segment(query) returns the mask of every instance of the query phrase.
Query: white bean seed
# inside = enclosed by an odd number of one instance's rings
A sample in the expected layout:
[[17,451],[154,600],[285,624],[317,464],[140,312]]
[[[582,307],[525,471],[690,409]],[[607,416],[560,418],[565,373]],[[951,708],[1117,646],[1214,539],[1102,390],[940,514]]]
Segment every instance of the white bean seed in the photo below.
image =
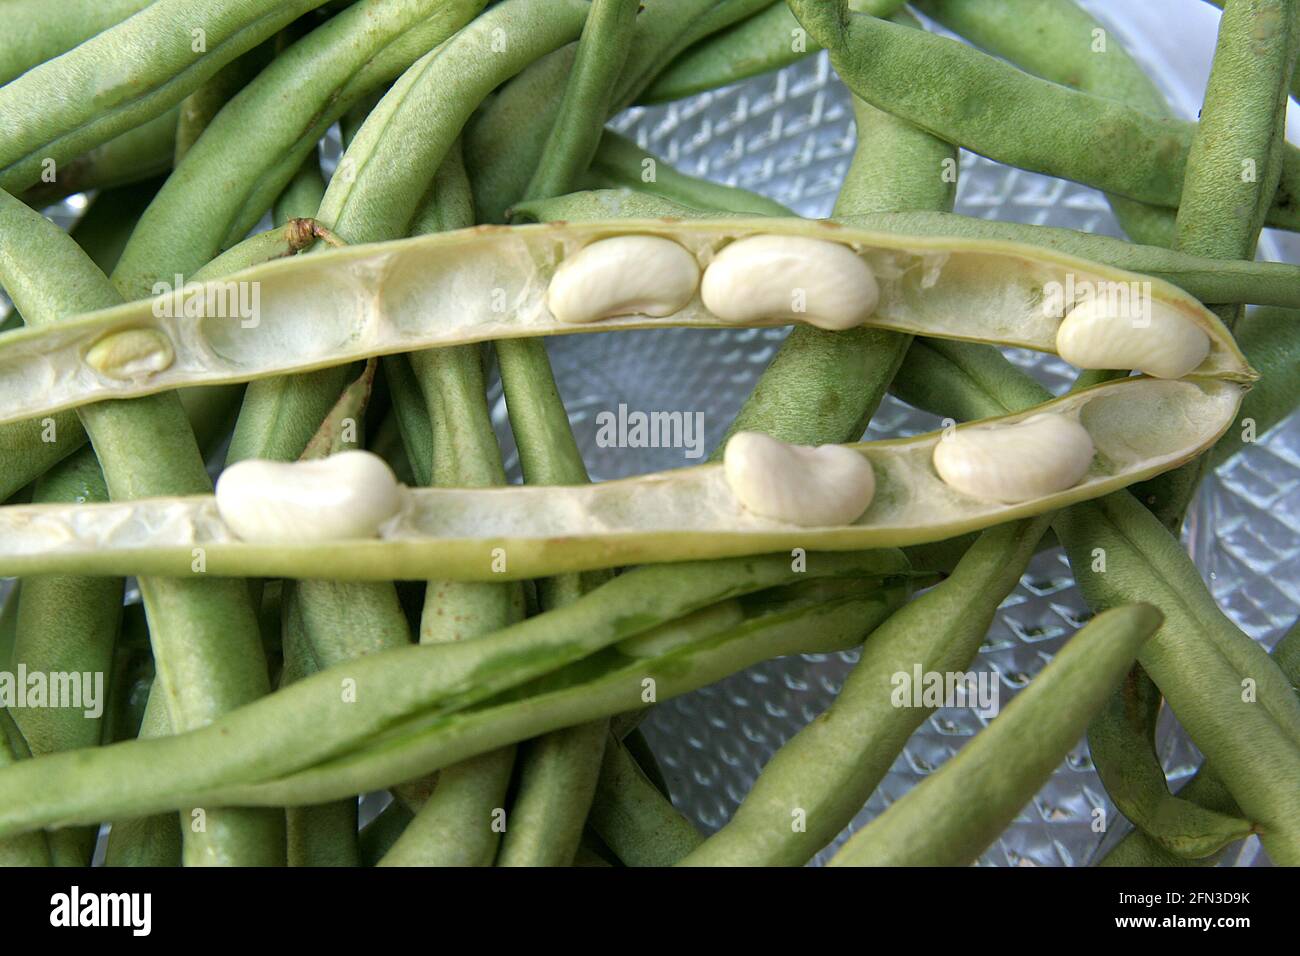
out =
[[699,264],[691,253],[675,241],[653,236],[632,235],[597,240],[563,261],[552,276],[547,293],[547,307],[559,322],[581,324],[624,315],[669,316],[683,309],[694,296],[700,280]]
[[759,516],[806,527],[852,524],[866,511],[874,495],[875,479],[871,463],[858,452],[835,444],[816,447],[793,445],[756,432],[738,432],[728,442],[724,456],[724,470],[727,483],[735,497],[745,509]]
[[1056,346],[1058,354],[1073,365],[1087,369],[1133,369],[1158,378],[1180,378],[1195,370],[1210,352],[1210,336],[1191,319],[1165,303],[1153,300],[1148,302],[1145,312],[1119,306],[1105,297],[1096,296],[1078,305],[1067,314],[1057,331]]
[[126,381],[145,379],[170,367],[176,358],[171,341],[165,334],[153,329],[136,328],[115,332],[102,338],[87,350],[85,362],[102,374],[114,379]]
[[220,476],[215,489],[218,512],[237,537],[244,541],[263,543],[300,543],[376,537],[380,525],[397,513],[401,502],[400,484],[387,464],[378,456],[368,451],[347,451],[326,458],[289,463],[250,459],[230,466]]
[[792,236],[762,235],[738,240],[724,247],[705,271],[700,292],[706,308],[725,321],[745,324],[774,319],[788,319],[830,330],[842,330],[862,325],[875,310],[879,297],[879,288],[869,265],[844,244],[823,240]]
[[1087,430],[1075,419],[1056,414],[1043,413],[1009,425],[961,428],[941,437],[933,450],[933,464],[943,481],[958,492],[981,499],[1012,503],[1027,501],[1067,489],[1078,483],[1086,473],[1094,455],[1093,441]]

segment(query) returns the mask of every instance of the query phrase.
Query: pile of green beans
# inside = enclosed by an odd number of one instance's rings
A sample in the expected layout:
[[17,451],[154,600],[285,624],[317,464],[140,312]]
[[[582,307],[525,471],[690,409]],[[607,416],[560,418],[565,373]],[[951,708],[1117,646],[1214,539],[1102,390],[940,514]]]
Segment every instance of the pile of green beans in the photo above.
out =
[[[1274,864],[1300,865],[1300,626],[1268,654],[1223,615],[1177,537],[1202,478],[1300,406],[1300,265],[1255,260],[1261,228],[1300,229],[1300,151],[1284,139],[1300,44],[1300,0],[1225,0],[1210,81],[1196,122],[1177,119],[1137,61],[1073,0],[480,0],[119,0],[0,3],[0,287],[15,306],[0,328],[0,352],[63,373],[45,342],[95,328],[82,363],[108,378],[126,367],[134,395],[0,424],[0,507],[37,525],[132,499],[189,501],[185,519],[230,534],[213,480],[247,465],[296,469],[309,496],[314,467],[373,458],[423,496],[508,484],[487,387],[496,372],[523,474],[554,553],[485,574],[387,563],[353,575],[319,555],[282,569],[243,563],[209,576],[201,546],[190,569],[153,565],[128,591],[121,564],[63,562],[0,587],[0,677],[16,671],[103,678],[103,710],[0,702],[0,866],[88,866],[99,847],[108,865],[403,866],[803,866],[845,832],[936,704],[896,700],[898,674],[966,675],[999,609],[1038,552],[1060,544],[1095,614],[987,728],[841,847],[832,865],[967,865],[979,859],[1085,733],[1112,807],[1134,827],[1102,863],[1167,867],[1214,862],[1229,845],[1255,837]],[[907,236],[910,247],[850,247],[899,302],[954,293],[906,270],[1020,257],[977,297],[973,278],[952,301],[993,313],[960,328],[891,319],[836,331],[800,321],[789,333],[712,454],[711,476],[740,432],[807,447],[857,442],[887,395],[961,422],[1034,410],[1052,397],[992,345],[952,339],[1029,314],[1046,261],[1138,273],[1215,335],[1214,356],[1182,378],[1233,402],[1184,456],[1093,492],[938,533],[867,551],[794,549],[626,568],[630,553],[565,516],[589,476],[542,340],[478,318],[491,332],[433,349],[408,330],[400,351],[339,340],[317,361],[142,385],[160,354],[83,316],[154,296],[177,280],[213,283],[298,270],[320,282],[351,246],[376,274],[399,269],[402,239],[438,254],[438,293],[477,316],[503,291],[468,275],[513,241],[514,268],[554,279],[582,244],[630,239],[657,219],[660,243],[727,225],[694,265],[710,267],[732,243],[769,239],[834,246],[836,234]],[[628,105],[679,100],[777,69],[823,49],[851,92],[858,141],[828,224],[803,222],[769,197],[686,175],[604,124]],[[775,657],[854,650],[861,654],[832,704],[773,754],[726,825],[706,834],[680,808],[638,723],[653,706]],[[955,215],[958,149],[1102,189],[1127,239]],[[1189,785],[1172,792],[1153,736],[1160,708],[1170,708],[1206,761]],[[1188,405],[1123,413],[1104,384],[1055,406],[1087,420],[1093,399],[1113,416],[1199,415]],[[372,306],[318,289],[295,303],[315,320]],[[90,200],[69,234],[38,209],[78,193]],[[757,519],[702,482],[684,487],[732,523]],[[618,529],[618,509],[653,509],[635,494],[597,506],[587,525]],[[487,223],[507,238],[473,263],[457,243]],[[876,465],[879,494],[897,504],[916,492],[903,473]],[[319,146],[337,123],[344,154],[326,177]],[[392,802],[361,828],[358,797],[381,790]],[[1080,391],[1127,372],[1091,366],[1074,383]],[[604,317],[676,315],[641,301]],[[404,312],[375,290],[373,310],[400,326]],[[115,336],[113,365],[88,356]],[[933,35],[915,11],[968,42]],[[402,497],[394,521],[419,513]]]

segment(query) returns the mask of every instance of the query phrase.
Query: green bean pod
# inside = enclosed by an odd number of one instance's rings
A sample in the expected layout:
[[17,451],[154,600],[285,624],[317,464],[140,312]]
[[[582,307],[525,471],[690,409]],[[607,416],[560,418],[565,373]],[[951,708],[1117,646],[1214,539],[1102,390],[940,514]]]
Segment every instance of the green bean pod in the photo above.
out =
[[365,0],[351,5],[287,49],[217,114],[148,210],[112,278],[127,299],[147,295],[159,280],[170,282],[175,274],[190,276],[223,250],[239,242],[269,209],[334,122],[359,100],[401,74],[416,60],[469,22],[484,7],[484,0]]
[[[664,161],[642,150],[634,142],[606,128],[588,170],[581,179],[588,188],[597,189],[625,187],[643,190],[701,211],[723,211],[741,214],[783,216],[794,215],[789,209],[765,196],[731,185],[727,186],[683,174]],[[526,200],[514,208],[530,215],[529,208],[533,200]],[[611,212],[595,218],[615,218],[617,214]],[[643,213],[635,213],[627,218],[646,218]],[[542,221],[562,217],[544,216]]]
[[[768,327],[792,321],[843,329],[851,322],[889,331],[995,343],[1054,353],[1069,290],[1097,290],[1094,299],[1116,294],[1137,304],[1147,299],[1173,311],[1208,341],[1208,353],[1193,374],[1249,383],[1254,376],[1221,322],[1189,295],[1157,278],[1148,278],[1050,249],[994,240],[905,235],[804,220],[739,218],[674,222],[634,220],[476,228],[273,261],[249,270],[40,328],[0,334],[0,385],[15,396],[0,413],[0,425],[109,398],[135,397],[191,385],[235,382],[338,365],[382,354],[490,340],[656,327]],[[819,240],[808,258],[854,251],[879,291],[874,311],[861,299],[852,318],[818,314],[815,296],[803,311],[722,319],[685,283],[651,302],[664,317],[641,314],[556,318],[550,286],[562,265],[600,238],[645,237],[664,239],[685,251],[704,271],[731,242],[765,235]],[[576,272],[586,282],[606,270],[631,266],[595,264]],[[586,308],[586,298],[568,308]]]
[[[46,160],[63,163],[83,152],[163,114],[223,67],[304,13],[320,5],[324,0],[260,1],[233,6],[213,0],[157,0],[134,16],[85,41],[67,54],[36,67],[0,89],[0,188],[20,189],[38,180]],[[195,52],[195,29],[204,37],[202,52]]]
[[87,437],[76,411],[66,411],[52,415],[33,418],[0,426],[0,461],[4,462],[0,470],[0,502],[8,501],[14,494],[84,445]]
[[[0,772],[0,836],[46,826],[138,815],[218,797],[218,790],[237,782],[250,783],[297,771],[345,754],[372,739],[384,750],[383,739],[418,732],[423,727],[551,673],[654,626],[718,601],[800,580],[804,575],[892,579],[908,573],[898,552],[878,551],[846,555],[813,555],[805,566],[782,555],[690,567],[646,568],[624,574],[569,605],[469,642],[403,648],[356,659],[302,680],[188,733],[54,755],[38,761],[43,780],[21,779],[31,760]],[[643,706],[641,675],[655,673],[651,661],[615,655],[614,663],[629,662],[603,678],[623,711]],[[466,750],[412,772],[410,765],[378,786],[387,786],[521,738],[475,733]],[[572,719],[571,697],[561,688],[554,723],[506,722],[526,736],[600,715]],[[346,790],[301,801],[277,799],[273,805],[322,802],[373,788],[348,784]],[[799,630],[799,647],[825,639],[829,632],[813,627]],[[610,706],[609,694],[577,694],[581,707]],[[760,635],[740,648],[743,656],[768,650]],[[862,601],[853,600],[854,632],[861,634]],[[37,803],[26,798],[34,784],[50,798]],[[893,603],[875,592],[867,599],[885,608]],[[76,787],[59,784],[65,773],[78,778]],[[525,709],[532,696],[516,703],[510,714]],[[693,647],[664,656],[668,659],[693,651]]]
[[542,158],[526,190],[526,196],[549,196],[569,191],[590,162],[601,139],[604,116],[608,113],[612,91],[630,50],[639,0],[593,0],[577,47],[575,61],[555,120],[542,152]]
[[831,861],[831,866],[906,865],[953,866],[970,865],[1012,820],[1079,739],[1089,717],[1101,708],[1133,661],[1139,649],[1161,626],[1162,617],[1154,607],[1139,604],[1105,611],[1078,633],[984,731],[976,735],[960,752],[850,839]]
[[607,743],[591,812],[590,825],[626,866],[664,866],[673,864],[699,845],[704,840],[693,824],[674,807],[671,801],[658,790],[621,741],[611,738]]
[[[1120,494],[1073,507],[1058,517],[1055,526],[1086,598],[1095,609],[1146,600],[1156,605],[1167,620],[1157,637],[1142,650],[1140,660],[1201,752],[1224,768],[1223,779],[1239,802],[1243,817],[1258,825],[1265,846],[1276,861],[1291,859],[1300,843],[1291,831],[1300,816],[1293,809],[1300,787],[1296,740],[1300,740],[1300,707],[1284,676],[1258,645],[1231,624],[1216,605],[1189,556],[1153,515],[1131,496]],[[963,343],[932,343],[940,363],[919,368],[905,361],[896,380],[922,404],[941,414],[972,417],[1034,404],[1045,392],[994,350]],[[1259,703],[1243,699],[1244,680],[1253,688]],[[1248,752],[1237,744],[1244,732],[1253,742]]]
[[[803,865],[834,838],[857,814],[913,733],[934,708],[895,702],[898,674],[964,672],[974,660],[998,606],[1017,583],[1048,523],[1046,518],[1001,525],[984,533],[962,558],[948,580],[909,603],[875,631],[832,706],[806,726],[771,758],[730,822],[680,862],[684,865]],[[809,777],[807,766],[818,766],[818,778]]]
[[28,204],[38,208],[54,204],[71,195],[97,189],[107,189],[138,183],[169,172],[172,168],[178,110],[172,109],[137,127],[130,129],[59,165],[21,193],[21,198]]
[[[1133,272],[1161,278],[1206,303],[1247,303],[1300,309],[1300,267],[1290,263],[1214,259],[1063,228],[988,220],[952,213],[918,210],[841,216],[844,225],[875,231],[932,237],[949,236],[1037,246]],[[621,189],[605,189],[519,204],[515,210],[541,222],[576,222],[619,218],[702,218],[699,210],[644,192]]]
[[[399,513],[376,529],[377,538],[265,543],[239,540],[222,518],[212,497],[165,498],[85,505],[25,505],[0,508],[0,575],[41,573],[195,575],[196,554],[202,557],[205,574],[367,580],[433,578],[503,581],[639,563],[762,553],[793,548],[851,550],[935,541],[1092,499],[1189,460],[1211,446],[1234,419],[1242,392],[1236,384],[1212,380],[1173,381],[1135,378],[1099,385],[1005,417],[956,429],[1012,425],[1036,415],[1056,415],[1081,422],[1098,452],[1082,478],[1071,487],[1011,504],[956,491],[935,472],[931,459],[948,430],[907,438],[848,445],[869,462],[879,490],[856,523],[807,528],[754,513],[738,501],[722,465],[708,464],[587,486],[399,489]],[[1153,416],[1164,423],[1157,437],[1149,429]]]
[[[1300,73],[1293,73],[1291,78],[1290,89],[1290,94],[1291,98],[1300,101]],[[1225,0],[1208,0],[1206,1],[1222,10],[1225,6]]]
[[586,662],[557,677],[558,688],[543,680],[534,692],[492,707],[442,718],[418,719],[365,749],[274,781],[221,790],[225,797],[242,803],[286,803],[372,788],[368,781],[405,778],[535,734],[587,722],[648,704],[651,694],[661,700],[685,693],[771,657],[802,653],[828,653],[855,645],[905,599],[906,584],[867,583],[869,594],[780,613],[770,613],[745,622],[705,644],[678,649],[653,659],[630,662],[618,655],[608,656],[594,670]]
[[[396,386],[390,377],[397,413],[407,421],[423,410],[430,447],[420,465],[428,484],[488,486],[505,484],[506,478],[487,406],[480,351],[474,346],[419,352],[386,365],[386,370],[399,370],[398,381],[409,374],[411,382]],[[431,795],[379,863],[384,866],[444,865],[485,866],[492,864],[500,840],[501,814],[515,762],[515,747],[505,747],[441,769]],[[418,638],[423,645],[474,639],[522,619],[525,605],[519,585],[433,580],[427,582]],[[435,175],[431,203],[420,219],[432,229],[463,227],[473,222],[471,193],[458,142]],[[418,410],[403,410],[402,403],[417,403]]]
[[1300,9],[1293,0],[1252,0],[1228,5],[1221,19],[1213,64],[1199,120],[1189,151],[1185,179],[1176,225],[1176,248],[1216,258],[1253,258],[1257,239],[1271,206],[1285,201],[1287,187],[1278,185],[1285,175],[1283,153],[1295,149],[1285,142],[1286,92],[1300,47]]
[[0,33],[6,38],[0,53],[0,85],[6,84],[26,71],[70,50],[106,29],[126,19],[150,4],[153,0],[70,0],[53,6],[43,0],[9,0],[0,9]]
[[[0,867],[47,867],[52,865],[51,851],[46,834],[41,832],[28,832],[0,840]],[[11,717],[7,708],[0,708],[0,770],[31,756],[21,732]]]
[[[1103,866],[1202,866],[1215,864],[1217,857],[1213,856],[1193,860],[1172,852],[1140,830],[1134,829],[1098,863]],[[1205,761],[1193,777],[1177,792],[1178,799],[1202,808],[1207,811],[1233,817],[1240,816],[1240,808],[1212,765]],[[1290,628],[1275,645],[1271,655],[1281,671],[1300,694],[1300,622]]]
[[[1071,180],[1154,205],[1176,208],[1180,201],[1185,167],[1195,128],[1193,123],[1153,117],[1135,108],[1038,79],[960,43],[917,31],[907,31],[878,18],[849,14],[844,1],[791,0],[791,9],[813,36],[830,50],[832,62],[852,91],[879,108],[909,120],[944,139],[1009,165]],[[1269,225],[1300,229],[1300,149],[1285,148],[1282,177],[1268,217]],[[938,84],[918,84],[913,79],[920,74],[938,78]],[[992,122],[989,103],[999,111]]]
[[494,827],[504,821],[494,820],[491,815],[505,804],[514,752],[514,747],[505,747],[452,765],[440,771],[437,783],[429,801],[391,844],[375,865],[386,867],[409,866],[490,866],[496,851],[498,832]]
[[1207,810],[1170,794],[1155,748],[1154,731],[1160,704],[1160,693],[1140,667],[1135,667],[1089,725],[1088,738],[1092,758],[1106,790],[1122,814],[1158,843],[1175,854],[1195,859],[1209,856],[1230,843],[1244,838],[1253,831],[1248,821]]
[[[1073,0],[1008,0],[993,4],[972,0],[920,0],[917,9],[976,45],[1040,77],[1103,98],[1126,104],[1153,116],[1167,117],[1173,115],[1161,92],[1114,36]],[[1170,247],[1173,238],[1174,212],[1114,195],[1106,197],[1122,228],[1133,242]]]
[[[49,418],[33,419],[0,427],[0,502],[6,500],[19,488],[35,479],[85,444],[86,437],[84,428],[76,414],[60,413]],[[116,262],[130,230],[157,188],[156,182],[103,191],[97,195],[70,233],[100,268],[109,269]],[[15,311],[19,328],[23,322]]]

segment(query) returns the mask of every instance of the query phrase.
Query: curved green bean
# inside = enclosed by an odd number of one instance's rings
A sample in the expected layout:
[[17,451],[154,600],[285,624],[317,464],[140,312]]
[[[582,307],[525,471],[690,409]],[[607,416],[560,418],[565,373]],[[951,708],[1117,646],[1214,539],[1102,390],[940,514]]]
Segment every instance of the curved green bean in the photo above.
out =
[[[1300,71],[1292,74],[1290,89],[1290,94],[1291,98],[1300,101]],[[1208,0],[1206,1],[1222,10],[1225,5],[1224,0]]]
[[172,168],[178,110],[172,109],[139,126],[129,130],[55,167],[53,179],[41,180],[22,191],[21,198],[28,204],[38,208],[53,204],[69,196],[94,189],[106,189],[138,183],[169,172]]
[[[1300,707],[1284,676],[1262,649],[1228,622],[1206,591],[1191,561],[1175,539],[1157,531],[1161,524],[1132,497],[1125,494],[1071,509],[1056,524],[1086,598],[1094,607],[1111,607],[1139,592],[1162,608],[1168,622],[1139,658],[1206,759],[1221,768],[1224,780],[1246,816],[1258,827],[1265,847],[1280,866],[1298,858],[1300,842],[1296,834],[1300,796]],[[1243,700],[1242,681],[1254,681],[1259,702]],[[1098,547],[1107,557],[1108,574],[1092,571]],[[1143,565],[1149,563],[1163,575],[1154,583]],[[1252,741],[1249,750],[1238,745],[1241,738]]]
[[[46,867],[53,864],[46,833],[36,831],[0,839],[0,867]],[[29,759],[31,755],[25,740],[6,708],[0,708],[0,770],[11,766],[20,760]]]
[[[1172,853],[1142,831],[1134,829],[1098,863],[1103,866],[1201,866],[1213,864],[1216,860],[1215,856],[1194,860]],[[1240,809],[1212,765],[1205,761],[1193,777],[1178,791],[1177,798],[1210,812],[1230,816],[1240,816]],[[1296,623],[1278,642],[1272,652],[1273,659],[1300,694],[1300,623]]]
[[[1285,144],[1286,85],[1300,47],[1300,8],[1291,0],[1255,0],[1235,4],[1221,17],[1218,41],[1200,119],[1189,151],[1183,195],[1175,225],[1174,248],[1215,258],[1252,260],[1267,210],[1277,190]],[[1186,511],[1209,463],[1203,457],[1133,490],[1174,534],[1181,529]],[[1215,312],[1229,330],[1235,327],[1242,313],[1241,307],[1220,306]]]
[[1208,857],[1229,843],[1245,838],[1253,831],[1250,822],[1202,808],[1194,803],[1171,795],[1155,747],[1154,732],[1160,704],[1160,692],[1141,668],[1136,665],[1118,690],[1101,709],[1087,729],[1090,752],[1103,785],[1121,813],[1164,848],[1190,859]]
[[[606,128],[588,170],[579,180],[590,188],[608,188],[627,187],[645,191],[702,211],[721,211],[755,215],[792,216],[793,212],[779,203],[766,197],[732,185],[723,185],[681,173],[663,160],[641,149],[634,142]],[[539,195],[527,200],[515,207],[526,212]]]
[[499,834],[494,827],[502,822],[492,817],[505,803],[515,748],[509,746],[452,765],[441,770],[433,794],[377,862],[377,866],[490,866],[495,855]]
[[1213,64],[1199,120],[1191,141],[1176,225],[1175,244],[1178,249],[1214,258],[1253,259],[1258,236],[1271,205],[1286,202],[1286,186],[1280,186],[1284,172],[1286,90],[1300,45],[1300,8],[1291,0],[1252,0],[1228,5],[1221,19]]
[[[1300,796],[1300,708],[1283,675],[1258,645],[1231,624],[1216,605],[1185,550],[1132,495],[1120,493],[1065,510],[1054,523],[1087,601],[1096,609],[1147,600],[1163,613],[1166,623],[1138,657],[1202,753],[1223,767],[1223,777],[1247,818],[1259,826],[1265,847],[1278,862],[1293,858],[1300,844],[1292,832],[1300,816],[1294,807]],[[953,374],[936,381],[934,367],[923,368],[906,359],[894,383],[904,382],[903,395],[919,396],[924,406],[941,414],[972,418],[1040,401],[1045,391],[992,349],[957,342],[926,343]],[[1250,680],[1257,689],[1259,704],[1242,700],[1242,680]],[[1248,751],[1237,745],[1244,732],[1253,743]]]
[[154,0],[69,0],[53,5],[43,0],[7,0],[0,8],[0,35],[4,35],[4,43],[0,47],[0,85],[6,84],[23,73],[75,47],[108,28],[128,18],[150,4]]
[[665,866],[673,864],[700,845],[704,839],[692,823],[675,808],[670,799],[659,791],[622,742],[611,737],[606,744],[604,757],[591,809],[590,825],[606,844],[626,866]]
[[[603,697],[580,679],[577,692],[560,690],[549,720],[536,719],[525,698],[499,727],[502,737],[470,731],[472,742],[460,737],[460,751],[439,750],[449,758],[414,769],[404,753],[382,745],[385,738],[419,734],[425,724],[439,725],[452,718],[458,730],[475,722],[456,715],[652,627],[717,601],[795,582],[806,575],[878,579],[906,575],[905,562],[897,552],[808,555],[807,570],[783,556],[639,569],[618,577],[570,604],[470,642],[404,648],[360,658],[308,678],[219,717],[207,726],[172,736],[52,755],[0,771],[0,836],[38,827],[150,813],[196,801],[222,800],[225,789],[307,771],[314,764],[342,757],[373,738],[381,764],[397,758],[402,768],[380,767],[381,787],[542,731],[641,706],[641,675],[704,677],[718,667],[771,649],[760,634],[752,634],[718,659],[706,654],[700,668],[670,665],[693,648],[671,652],[657,671],[653,661],[635,659],[595,682],[606,688]],[[271,805],[317,803],[373,788],[325,771],[341,790],[311,788],[310,798],[290,801],[277,794]],[[887,608],[897,603],[897,595],[868,592],[868,597],[841,602],[852,610],[851,631],[860,638],[865,602]],[[795,643],[798,647],[843,641],[843,633],[802,623]],[[748,633],[768,621],[771,640],[790,645],[792,637],[782,615],[771,615],[738,630]],[[38,804],[22,797],[33,785],[49,796]],[[236,806],[251,806],[248,794],[231,795]]]
[[[873,17],[847,14],[843,0],[832,3],[791,0],[791,7],[808,31],[831,51],[832,62],[853,91],[867,101],[960,146],[1010,165],[1075,181],[1144,202],[1172,208],[1179,206],[1187,157],[1196,124],[1152,117],[1137,109],[1037,79],[957,42],[900,27]],[[1300,228],[1300,149],[1285,149],[1282,178],[1267,221],[1273,226]],[[927,85],[913,82],[916,75],[933,75],[938,81]]]
[[324,798],[371,787],[370,781],[407,777],[534,734],[645,706],[650,689],[661,699],[685,693],[768,658],[799,653],[826,653],[854,646],[905,598],[907,584],[881,585],[869,578],[866,593],[809,607],[799,606],[785,613],[768,613],[746,621],[702,645],[674,649],[659,657],[629,661],[620,655],[608,655],[594,669],[589,662],[537,682],[536,693],[480,710],[411,722],[376,745],[274,781],[223,789],[224,797],[242,803],[282,803]]
[[420,0],[362,0],[335,16],[283,52],[217,114],[145,214],[112,278],[127,299],[148,294],[158,280],[170,282],[175,274],[189,276],[247,234],[286,187],[327,130],[351,106],[407,69],[413,62],[471,20],[484,7],[484,0]]
[[569,191],[590,162],[601,139],[602,117],[609,112],[613,89],[631,47],[639,0],[593,0],[578,42],[575,58],[555,120],[541,154],[541,160],[525,191],[525,196],[549,196]]
[[[1153,116],[1167,117],[1173,114],[1160,91],[1114,36],[1073,0],[1007,0],[993,4],[972,0],[919,0],[917,9],[980,47],[1007,60],[1037,76],[1103,98],[1126,104]],[[1173,241],[1174,215],[1170,210],[1139,203],[1114,194],[1107,198],[1122,228],[1133,242],[1169,247]]]
[[914,732],[933,710],[932,706],[896,705],[893,701],[898,674],[965,672],[974,660],[997,608],[1017,583],[1051,517],[1008,523],[984,532],[945,581],[897,611],[870,636],[857,663],[830,708],[817,717],[773,755],[729,823],[681,861],[682,866],[803,865],[845,828],[860,810]]
[[[401,402],[419,400],[430,425],[431,459],[421,463],[432,484],[482,486],[501,485],[507,482],[488,409],[479,346],[415,352],[397,366],[410,371],[417,394],[407,396],[394,392],[399,414]],[[498,812],[503,808],[515,761],[515,747],[508,746],[442,769],[430,797],[378,864],[385,866],[487,866],[493,862],[500,839]],[[522,588],[516,584],[432,580],[427,582],[419,634],[420,644],[438,644],[472,639],[520,620],[524,613]],[[436,229],[457,228],[473,224],[471,192],[458,141],[438,171],[432,189],[433,200],[421,219]]]
[[[212,579],[206,581],[141,578],[138,583],[149,615],[160,685],[166,696],[168,715],[175,730],[203,724],[222,712],[266,693],[270,684],[247,588],[239,581]],[[195,493],[212,488],[179,398],[170,393],[127,404],[111,403],[87,408],[80,412],[94,443],[111,498],[128,499],[159,493]],[[120,301],[105,276],[68,237],[40,215],[0,191],[0,229],[11,239],[0,258],[0,281],[30,323],[48,323],[75,312]],[[274,863],[279,856],[275,816],[264,811],[233,810],[193,817],[185,854],[194,863]]]
[[988,727],[967,744],[937,772],[929,776],[848,841],[830,862],[832,866],[896,865],[958,866],[971,864],[1031,798],[1080,737],[1089,717],[1102,706],[1131,664],[1140,647],[1158,630],[1162,619],[1155,607],[1139,604],[1105,611],[1082,629]]
[[[60,164],[166,112],[224,66],[324,0],[259,0],[233,5],[215,0],[157,0],[134,16],[90,38],[65,55],[43,63],[0,88],[0,188],[20,189],[38,181],[48,160]],[[206,44],[200,53],[195,51],[193,30],[201,30]]]

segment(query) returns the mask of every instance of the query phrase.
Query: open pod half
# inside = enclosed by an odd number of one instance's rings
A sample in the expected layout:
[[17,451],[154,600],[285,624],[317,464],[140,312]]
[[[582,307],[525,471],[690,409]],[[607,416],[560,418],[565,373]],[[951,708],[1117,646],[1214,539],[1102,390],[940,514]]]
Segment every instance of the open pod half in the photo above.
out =
[[0,424],[107,399],[132,397],[193,385],[236,382],[336,365],[371,356],[496,339],[652,327],[774,326],[799,321],[835,330],[865,324],[898,331],[1056,352],[1084,367],[1136,368],[1164,378],[1207,377],[1247,383],[1256,376],[1219,320],[1190,295],[1165,282],[1044,248],[997,240],[870,231],[824,221],[758,218],[706,220],[634,220],[479,227],[404,240],[320,252],[267,263],[226,277],[64,321],[0,335]]
[[[1210,379],[1164,380],[1134,376],[1075,392],[1027,411],[909,438],[846,445],[869,464],[875,492],[856,521],[831,526],[808,526],[764,516],[743,505],[724,465],[711,464],[584,486],[398,489],[397,512],[372,529],[373,537],[315,538],[287,526],[269,543],[240,540],[212,495],[88,505],[35,505],[0,508],[0,576],[52,573],[251,576],[347,579],[517,579],[595,568],[806,549],[852,550],[933,542],[1100,496],[1178,466],[1211,446],[1233,421],[1245,389],[1235,382]],[[1092,448],[1074,473],[1052,471],[1054,447],[1005,441],[1007,434],[1043,418],[1084,433]],[[972,442],[979,453],[964,459],[966,466],[941,477],[936,453],[945,442]],[[1049,481],[1000,495],[998,472],[1012,475],[1035,465],[1047,465]],[[824,476],[815,471],[787,473],[782,479],[821,495]],[[978,439],[989,434],[997,439],[983,447]],[[290,474],[285,487],[301,487]],[[959,473],[979,481],[952,480]]]

